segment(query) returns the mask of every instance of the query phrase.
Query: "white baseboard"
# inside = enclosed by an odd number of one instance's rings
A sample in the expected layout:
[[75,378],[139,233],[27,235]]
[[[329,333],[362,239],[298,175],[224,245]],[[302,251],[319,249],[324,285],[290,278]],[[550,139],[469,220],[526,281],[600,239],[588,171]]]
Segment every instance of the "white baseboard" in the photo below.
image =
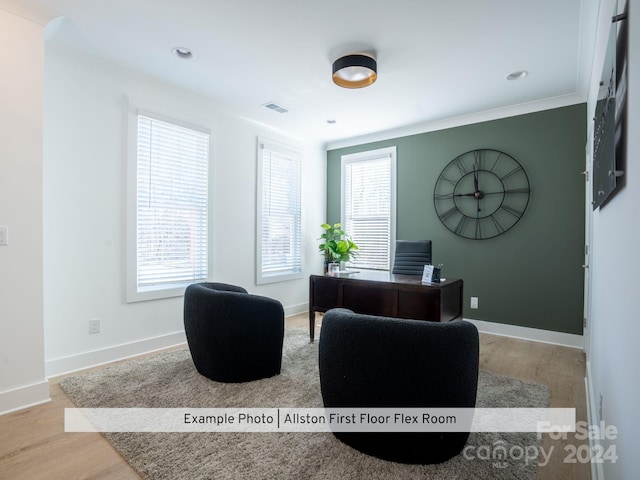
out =
[[[598,405],[593,387],[593,380],[591,374],[590,363],[587,359],[586,366],[585,387],[586,393],[587,415],[587,420],[590,427],[594,426],[599,426],[601,419],[599,418]],[[604,480],[603,464],[600,462],[591,462],[591,480]],[[600,442],[599,435],[589,435],[589,444],[591,452],[598,451],[603,451]]]
[[0,392],[0,415],[2,415],[33,406],[48,402],[50,401],[49,384],[48,380],[46,380],[11,390]]
[[[58,376],[140,355],[186,343],[185,331],[180,331],[174,333],[110,347],[60,358],[45,360],[45,374],[47,378]],[[308,303],[302,303],[284,308],[286,317],[296,315],[308,311]]]
[[516,338],[544,343],[554,344],[573,348],[584,349],[584,339],[582,335],[570,334],[566,333],[505,324],[465,318],[468,321],[474,324],[480,332],[496,335]]
[[288,317],[302,313],[308,312],[308,304],[307,302],[299,304],[285,307],[284,306],[285,317]]
[[[79,371],[85,369],[168,348],[186,343],[186,337],[184,331],[179,331],[170,334],[114,346],[59,358],[45,360],[45,376],[49,378]],[[0,415],[50,401],[49,392],[49,384],[46,379],[39,383],[0,393]],[[284,308],[285,316],[292,316],[308,311],[308,303],[302,303]]]
[[174,333],[110,347],[60,358],[47,360],[45,363],[45,373],[48,378],[74,372],[88,368],[113,362],[139,355],[171,347],[186,343],[185,331],[179,331]]

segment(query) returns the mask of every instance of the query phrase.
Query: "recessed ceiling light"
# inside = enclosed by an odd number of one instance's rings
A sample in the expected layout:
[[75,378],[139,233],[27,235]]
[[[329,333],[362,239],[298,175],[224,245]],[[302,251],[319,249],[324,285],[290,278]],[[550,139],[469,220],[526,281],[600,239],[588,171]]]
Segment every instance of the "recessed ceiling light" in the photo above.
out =
[[528,71],[527,71],[521,70],[523,71],[516,71],[506,76],[506,79],[510,81],[518,80],[524,78],[528,75]]
[[173,54],[180,58],[185,59],[192,59],[194,56],[193,52],[188,48],[184,47],[177,47],[172,50]]

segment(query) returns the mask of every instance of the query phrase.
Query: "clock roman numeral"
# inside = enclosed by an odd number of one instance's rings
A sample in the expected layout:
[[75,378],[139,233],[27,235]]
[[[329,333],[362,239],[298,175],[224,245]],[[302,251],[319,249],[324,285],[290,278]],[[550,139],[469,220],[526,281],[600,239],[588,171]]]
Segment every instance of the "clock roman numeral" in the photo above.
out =
[[439,180],[444,180],[450,183],[450,184],[455,186],[457,182],[448,178],[444,176],[441,176]]
[[518,218],[521,217],[524,212],[516,209],[507,205],[503,205],[502,204],[501,209],[505,210],[506,212]]
[[496,168],[497,168],[503,156],[503,152],[500,152],[490,169],[491,172],[494,172]]
[[492,221],[494,226],[499,234],[501,234],[505,231],[501,224],[499,222],[495,215],[495,214],[490,217]]
[[468,219],[469,218],[463,215],[459,221],[454,231],[457,235],[461,235],[464,229]]
[[464,165],[460,158],[456,158],[453,162],[460,172],[461,176],[467,175],[468,171]]
[[474,151],[474,170],[482,170],[483,165],[484,161],[484,151],[482,150],[478,150]]
[[524,188],[510,189],[504,191],[505,194],[510,194],[525,193],[529,193],[530,191],[530,189],[525,187]]
[[456,213],[458,213],[458,209],[455,206],[450,209],[444,212],[440,215],[440,217],[442,220],[446,220],[447,219]]
[[448,200],[453,199],[454,195],[453,191],[452,193],[444,194],[436,194],[434,198],[436,199],[434,200]]
[[503,180],[505,180],[517,173],[524,170],[523,169],[521,166],[518,166],[500,178]]

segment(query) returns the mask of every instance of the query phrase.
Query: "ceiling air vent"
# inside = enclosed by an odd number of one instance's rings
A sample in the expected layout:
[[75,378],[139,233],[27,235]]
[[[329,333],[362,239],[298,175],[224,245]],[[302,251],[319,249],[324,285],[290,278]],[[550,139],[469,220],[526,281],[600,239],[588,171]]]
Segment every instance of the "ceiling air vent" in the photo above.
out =
[[279,113],[287,113],[289,110],[286,108],[273,102],[269,102],[262,105],[263,106]]

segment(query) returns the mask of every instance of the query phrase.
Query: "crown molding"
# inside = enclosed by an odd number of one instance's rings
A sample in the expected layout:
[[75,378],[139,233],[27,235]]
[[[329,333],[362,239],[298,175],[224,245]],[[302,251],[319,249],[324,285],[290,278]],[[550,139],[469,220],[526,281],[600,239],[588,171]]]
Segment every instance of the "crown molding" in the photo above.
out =
[[56,18],[62,16],[62,14],[50,8],[40,4],[38,4],[30,0],[0,0],[0,8],[6,11],[38,24],[45,26],[51,21]]
[[521,115],[559,108],[586,102],[586,98],[576,93],[565,95],[479,112],[425,123],[421,123],[346,139],[327,142],[325,150],[332,150],[402,137],[474,124]]

